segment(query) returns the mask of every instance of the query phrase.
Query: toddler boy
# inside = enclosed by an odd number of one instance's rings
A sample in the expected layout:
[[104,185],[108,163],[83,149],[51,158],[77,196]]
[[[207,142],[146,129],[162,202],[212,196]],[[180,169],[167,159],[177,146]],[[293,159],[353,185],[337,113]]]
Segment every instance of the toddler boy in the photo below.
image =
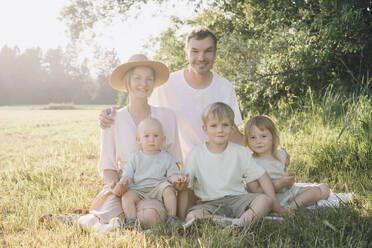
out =
[[113,190],[113,193],[119,196],[122,195],[122,204],[126,219],[125,228],[135,228],[139,225],[136,220],[136,206],[139,201],[143,199],[156,199],[163,202],[168,215],[167,222],[174,226],[180,225],[180,221],[176,216],[177,199],[175,190],[172,184],[176,184],[182,182],[188,182],[188,178],[181,175],[175,159],[169,153],[160,150],[166,138],[163,134],[162,124],[156,118],[149,118],[140,122],[136,139],[141,148],[140,150],[130,155],[124,167],[122,177]]

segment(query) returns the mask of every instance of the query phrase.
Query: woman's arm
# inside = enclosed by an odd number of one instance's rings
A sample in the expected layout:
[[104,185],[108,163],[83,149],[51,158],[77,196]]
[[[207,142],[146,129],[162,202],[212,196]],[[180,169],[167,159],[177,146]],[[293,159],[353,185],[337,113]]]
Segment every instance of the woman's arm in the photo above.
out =
[[119,181],[120,180],[120,176],[118,172],[116,170],[112,170],[106,169],[103,171],[103,176],[105,183],[111,185],[113,183],[115,183]]

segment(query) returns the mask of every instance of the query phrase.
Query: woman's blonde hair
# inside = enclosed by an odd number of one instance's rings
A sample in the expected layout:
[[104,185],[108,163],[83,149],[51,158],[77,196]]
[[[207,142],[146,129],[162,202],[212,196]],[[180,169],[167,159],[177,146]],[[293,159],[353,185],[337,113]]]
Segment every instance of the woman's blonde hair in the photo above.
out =
[[[124,74],[123,79],[123,88],[127,90],[129,93],[130,85],[130,80],[132,76],[133,72],[135,68],[139,67],[141,66],[135,66],[137,67],[133,67]],[[154,81],[155,83],[156,75],[154,69],[150,67],[146,66],[142,66],[140,67],[145,67],[151,69],[152,72],[154,77]]]
[[266,129],[272,134],[273,139],[272,150],[272,154],[275,158],[279,160],[278,155],[277,157],[277,152],[280,142],[279,134],[274,122],[273,121],[269,116],[263,115],[261,116],[257,116],[250,119],[245,125],[245,126],[244,130],[247,141],[248,147],[252,150],[254,156],[257,156],[258,154],[254,152],[252,148],[250,147],[249,147],[248,136],[249,138],[249,133],[253,126],[255,126],[261,130],[262,132],[265,128]]

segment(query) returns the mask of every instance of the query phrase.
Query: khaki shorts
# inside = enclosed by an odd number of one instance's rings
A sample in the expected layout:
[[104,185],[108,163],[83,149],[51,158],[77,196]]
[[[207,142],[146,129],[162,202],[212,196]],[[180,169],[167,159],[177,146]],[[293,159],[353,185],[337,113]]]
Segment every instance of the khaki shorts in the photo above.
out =
[[[124,214],[121,201],[121,197],[118,197],[112,194],[110,194],[104,201],[100,207],[96,209],[90,209],[90,213],[94,215],[103,223],[108,223],[112,218],[117,217]],[[152,199],[147,200],[142,200],[138,203],[137,208],[137,216],[139,213],[144,214],[145,210],[150,209],[155,210],[159,215],[162,220],[165,220],[167,216],[166,211],[162,202],[157,200]],[[111,191],[110,185],[106,185],[102,191],[99,194],[94,201],[93,205],[97,201],[104,195]]]
[[253,193],[247,193],[245,194],[229,196],[225,196],[225,197],[209,201],[200,201],[194,206],[189,209],[188,213],[195,210],[205,210],[212,214],[232,218],[240,218],[244,212],[248,209],[250,204],[259,194]]
[[172,187],[174,186],[167,181],[162,183],[161,183],[154,187],[150,187],[138,189],[130,189],[130,191],[132,191],[136,193],[141,200],[151,199],[155,199],[161,202],[163,202],[163,192],[167,186],[174,188]]

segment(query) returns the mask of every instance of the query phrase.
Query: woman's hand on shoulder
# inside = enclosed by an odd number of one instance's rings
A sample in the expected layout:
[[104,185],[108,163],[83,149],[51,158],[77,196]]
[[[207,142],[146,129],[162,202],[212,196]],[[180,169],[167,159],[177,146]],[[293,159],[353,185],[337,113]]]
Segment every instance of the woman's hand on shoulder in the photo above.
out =
[[103,129],[110,128],[111,126],[115,121],[114,117],[116,116],[116,112],[117,112],[115,107],[110,107],[112,108],[107,108],[102,110],[99,116],[100,126]]

